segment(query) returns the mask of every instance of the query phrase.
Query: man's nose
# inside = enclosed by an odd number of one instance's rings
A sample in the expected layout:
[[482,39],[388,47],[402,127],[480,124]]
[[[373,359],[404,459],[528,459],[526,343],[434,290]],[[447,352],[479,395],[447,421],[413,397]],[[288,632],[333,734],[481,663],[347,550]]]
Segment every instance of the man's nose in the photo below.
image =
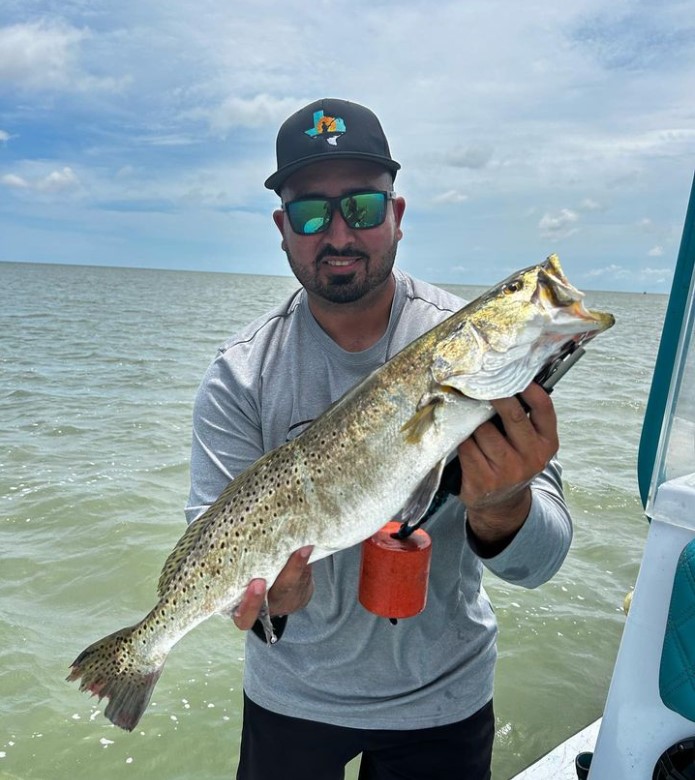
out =
[[327,238],[330,237],[331,243],[340,244],[349,242],[353,240],[353,229],[348,225],[339,208],[335,208],[330,224],[324,234]]

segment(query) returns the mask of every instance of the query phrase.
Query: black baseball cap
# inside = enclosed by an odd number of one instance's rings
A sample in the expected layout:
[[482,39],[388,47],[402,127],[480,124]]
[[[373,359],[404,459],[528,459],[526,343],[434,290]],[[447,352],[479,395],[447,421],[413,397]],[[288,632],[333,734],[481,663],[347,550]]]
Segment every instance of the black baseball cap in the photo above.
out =
[[401,166],[391,156],[387,140],[378,118],[371,110],[356,103],[339,99],[325,98],[311,103],[290,116],[280,127],[276,141],[277,169],[264,183],[267,188],[279,192],[286,179],[301,168],[319,161],[338,159],[353,159],[371,161],[383,166],[395,175]]

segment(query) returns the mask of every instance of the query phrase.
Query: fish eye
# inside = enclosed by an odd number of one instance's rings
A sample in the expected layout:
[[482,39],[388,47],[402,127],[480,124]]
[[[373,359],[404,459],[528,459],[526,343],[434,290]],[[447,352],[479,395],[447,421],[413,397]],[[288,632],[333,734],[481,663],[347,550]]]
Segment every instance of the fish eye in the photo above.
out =
[[515,280],[505,285],[503,292],[506,295],[512,294],[518,292],[522,289],[523,285],[520,280]]

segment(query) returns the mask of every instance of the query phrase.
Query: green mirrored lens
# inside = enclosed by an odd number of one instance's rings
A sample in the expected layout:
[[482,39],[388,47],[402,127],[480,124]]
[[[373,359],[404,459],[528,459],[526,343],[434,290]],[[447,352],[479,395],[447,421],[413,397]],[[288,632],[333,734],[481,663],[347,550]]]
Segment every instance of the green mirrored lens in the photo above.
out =
[[330,224],[333,214],[333,209],[339,207],[344,220],[351,229],[365,229],[375,227],[382,224],[385,218],[387,198],[394,194],[378,191],[369,191],[365,192],[356,192],[346,196],[329,198],[311,197],[288,202],[284,206],[293,230],[300,235],[311,235],[325,231]]
[[316,199],[314,200],[303,200],[292,202],[287,204],[287,211],[291,225],[294,231],[300,234],[312,234],[324,231],[330,222],[331,212],[331,208],[329,202],[325,199]]
[[385,213],[386,198],[384,192],[370,192],[368,193],[359,193],[347,196],[340,200],[341,213],[349,226],[353,228],[368,228],[378,226],[384,221]]

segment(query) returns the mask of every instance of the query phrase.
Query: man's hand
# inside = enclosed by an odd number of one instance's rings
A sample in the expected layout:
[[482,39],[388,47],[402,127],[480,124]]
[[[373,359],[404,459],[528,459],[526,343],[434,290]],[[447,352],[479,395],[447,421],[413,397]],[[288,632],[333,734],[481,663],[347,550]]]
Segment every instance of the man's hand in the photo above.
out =
[[528,486],[532,479],[543,470],[559,447],[556,416],[550,396],[538,384],[531,384],[521,395],[530,409],[527,414],[517,398],[500,399],[492,402],[503,423],[506,437],[490,422],[483,423],[458,449],[462,472],[462,486],[460,498],[467,506],[469,526],[482,546],[493,552],[513,537],[525,521],[531,506],[531,492]]
[[[293,553],[268,592],[268,600],[270,616],[286,615],[299,610],[306,606],[312,597],[314,589],[311,567],[307,562],[314,547],[308,546],[299,549]],[[232,617],[237,627],[243,630],[249,630],[255,623],[264,601],[266,589],[266,581],[262,579],[253,579],[249,584]]]

